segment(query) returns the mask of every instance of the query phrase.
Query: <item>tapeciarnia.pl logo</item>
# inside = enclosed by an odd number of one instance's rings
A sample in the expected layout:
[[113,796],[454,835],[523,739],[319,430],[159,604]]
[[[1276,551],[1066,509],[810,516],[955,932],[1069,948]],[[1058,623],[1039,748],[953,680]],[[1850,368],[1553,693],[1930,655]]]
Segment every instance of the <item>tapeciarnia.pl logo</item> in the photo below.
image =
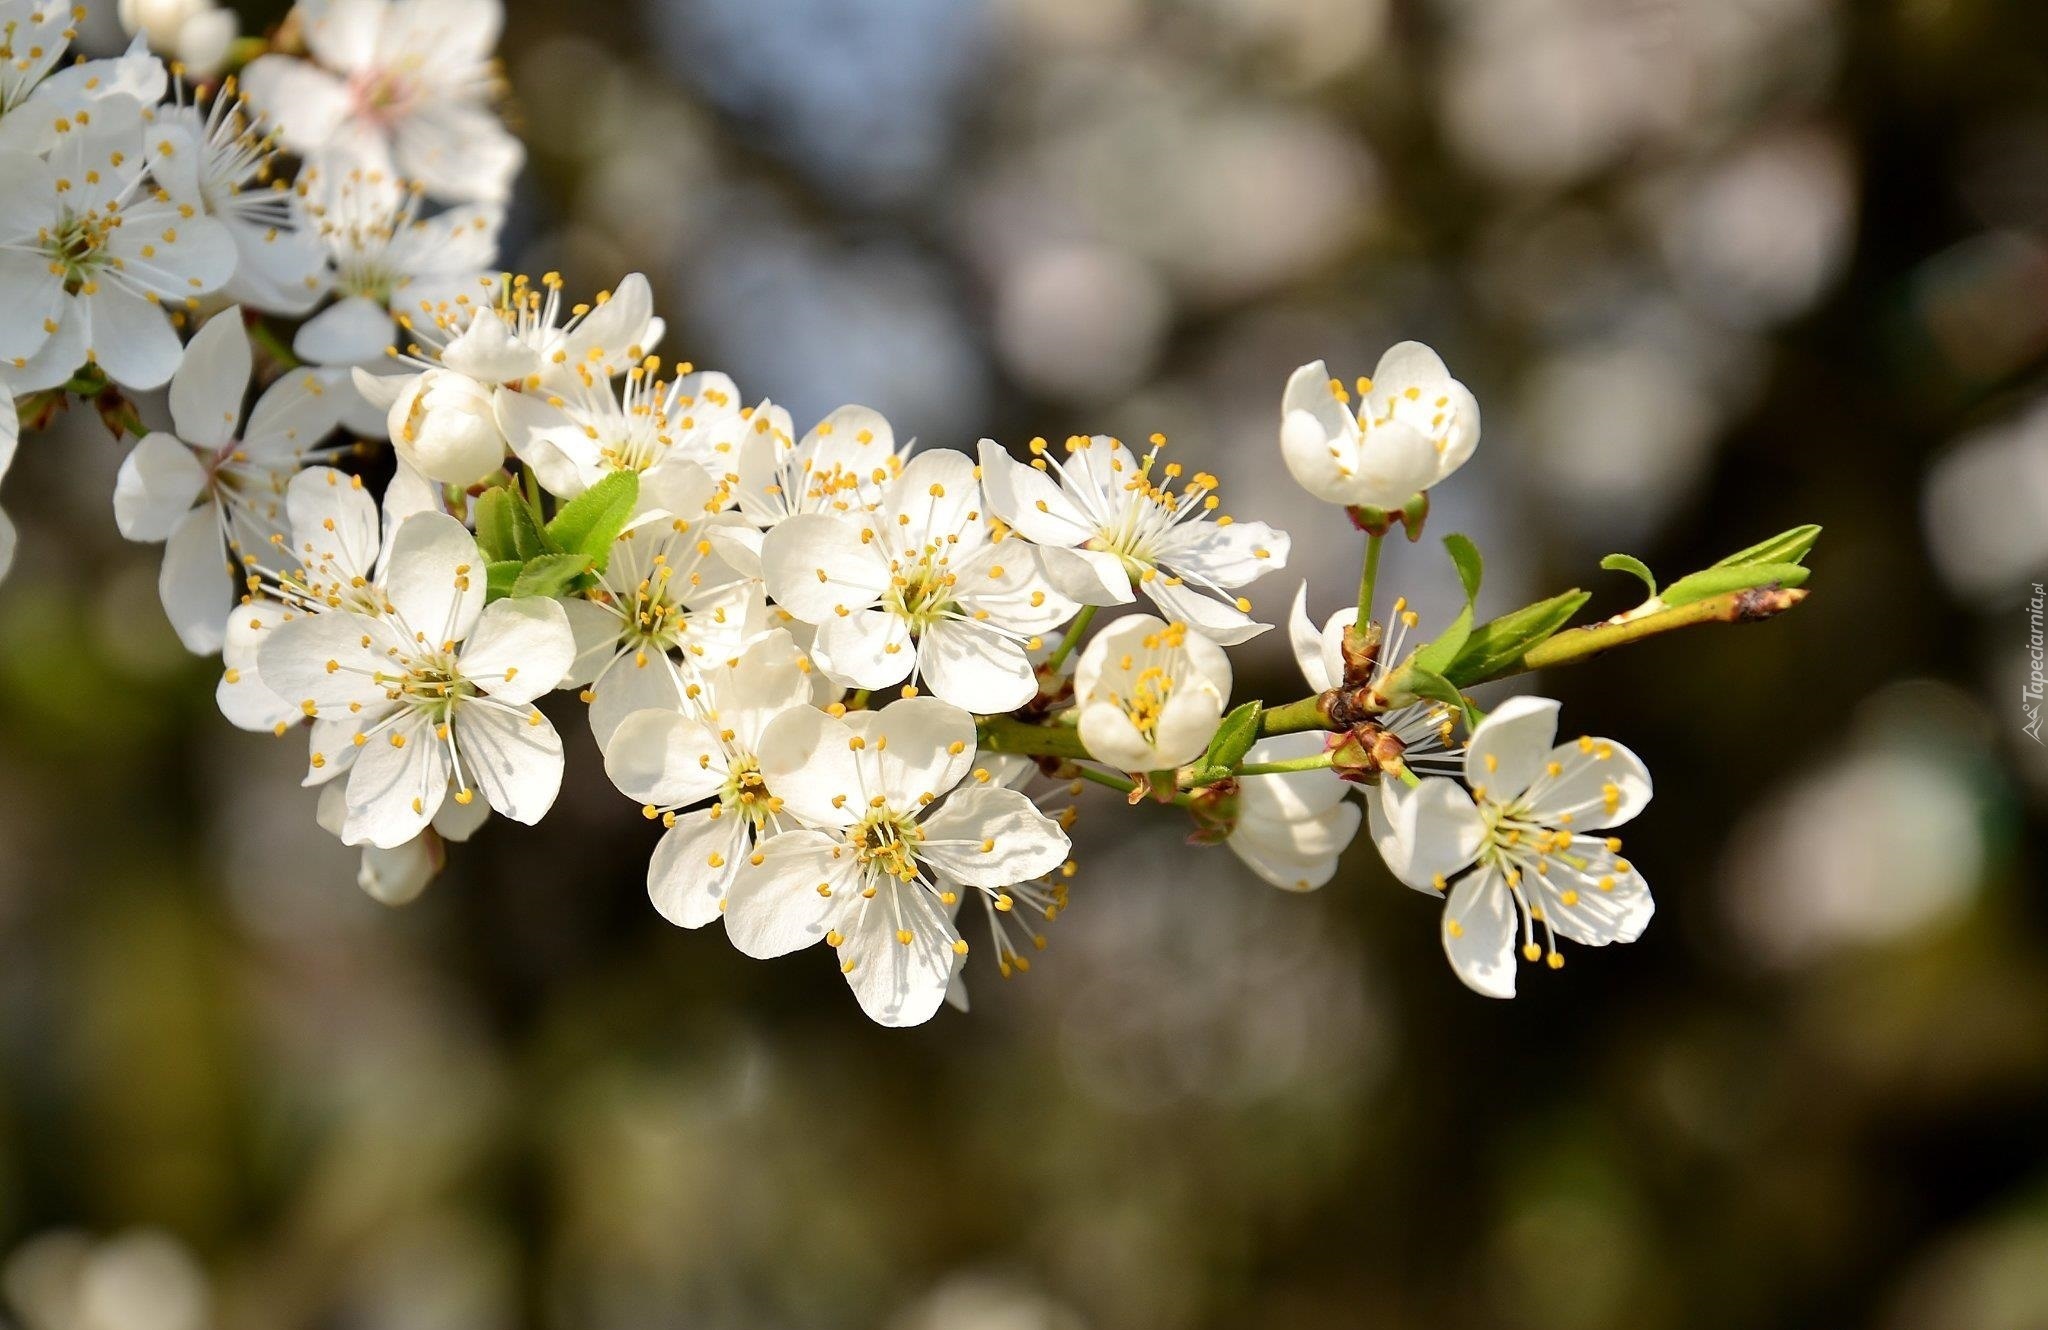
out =
[[2044,691],[2048,691],[2048,646],[2044,646],[2044,609],[2048,609],[2048,586],[2037,582],[2032,585],[2032,594],[2029,601],[2029,675],[2023,690],[2023,708],[2027,718],[2023,730],[2038,743],[2044,743],[2042,707]]

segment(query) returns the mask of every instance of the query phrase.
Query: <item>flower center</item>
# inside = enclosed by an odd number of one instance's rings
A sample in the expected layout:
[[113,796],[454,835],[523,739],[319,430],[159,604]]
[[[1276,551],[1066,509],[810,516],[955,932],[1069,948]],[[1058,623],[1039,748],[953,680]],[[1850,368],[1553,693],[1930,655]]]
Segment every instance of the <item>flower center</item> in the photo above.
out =
[[924,836],[912,817],[883,806],[872,811],[849,831],[848,838],[855,846],[859,862],[865,868],[877,870],[906,883],[918,878],[914,849]]
[[357,114],[380,125],[388,125],[403,117],[416,97],[418,89],[414,82],[397,71],[385,69],[362,72],[351,81],[350,91]]
[[954,608],[956,575],[946,570],[944,558],[935,559],[932,552],[928,551],[906,572],[900,560],[894,566],[891,586],[885,596],[886,606],[907,622],[914,633],[920,633]]
[[66,213],[54,229],[45,230],[40,238],[42,251],[49,260],[52,272],[62,274],[67,292],[71,294],[92,294],[97,286],[97,276],[108,264],[105,247],[119,221],[118,213],[103,215],[95,210],[82,214]]
[[780,810],[783,801],[772,795],[760,770],[758,760],[751,755],[738,755],[733,760],[721,796],[722,804],[744,817],[757,829],[768,823],[772,816]]
[[476,686],[461,675],[451,651],[435,651],[400,662],[402,667],[399,673],[378,673],[375,680],[386,688],[388,700],[404,703],[438,721],[448,720],[458,703],[477,694]]

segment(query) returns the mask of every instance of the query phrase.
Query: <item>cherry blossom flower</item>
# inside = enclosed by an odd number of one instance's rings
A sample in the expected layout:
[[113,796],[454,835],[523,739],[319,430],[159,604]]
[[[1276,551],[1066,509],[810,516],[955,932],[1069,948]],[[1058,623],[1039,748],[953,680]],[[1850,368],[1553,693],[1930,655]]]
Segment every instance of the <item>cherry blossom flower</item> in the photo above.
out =
[[209,77],[221,68],[241,27],[236,13],[219,5],[216,0],[119,0],[116,13],[123,28],[130,34],[144,39],[152,50],[179,63],[190,76]]
[[719,512],[723,491],[701,467],[680,462],[666,498],[677,506],[677,515],[632,527],[615,543],[596,587],[584,598],[568,601],[565,607],[576,636],[577,656],[565,686],[583,685],[593,734],[603,748],[619,725],[637,710],[679,710],[697,683],[700,663],[725,659],[769,626],[758,584],[732,569],[721,557],[714,533],[744,521],[735,514]]
[[323,455],[320,445],[336,426],[335,410],[316,374],[303,368],[282,376],[265,391],[243,423],[243,404],[251,381],[252,355],[239,307],[215,315],[195,336],[170,386],[170,407],[175,433],[154,432],[144,437],[124,462],[117,480],[113,507],[121,534],[132,541],[167,543],[158,589],[166,612],[188,650],[204,655],[221,649],[227,613],[237,598],[244,563],[267,555],[274,536],[284,534],[286,486],[303,466]]
[[1176,768],[1201,756],[1214,736],[1227,707],[1233,678],[1229,659],[1218,645],[1182,623],[1168,623],[1152,615],[1129,615],[1094,635],[1084,650],[1075,675],[1079,736],[1093,758],[1127,771],[1148,772]]
[[977,713],[1002,713],[1021,706],[1036,695],[1038,684],[1029,653],[1042,645],[1041,636],[1074,615],[1079,606],[1051,586],[1034,548],[991,522],[971,458],[955,450],[937,450],[914,456],[873,513],[799,512],[784,519],[766,536],[760,557],[769,594],[782,609],[819,629],[811,651],[820,668],[840,684],[871,690],[910,680],[952,704]]
[[969,949],[951,918],[960,890],[980,891],[1006,910],[1010,888],[1055,870],[1069,855],[1066,833],[1019,791],[969,782],[977,736],[971,714],[934,698],[918,697],[840,719],[808,707],[783,712],[767,727],[760,742],[761,772],[786,812],[803,825],[765,840],[730,886],[726,912],[727,932],[742,952],[766,959],[822,941],[837,950],[842,971],[866,1014],[883,1025],[908,1026],[928,1020],[945,998],[953,970]]
[[1411,785],[1384,780],[1369,808],[1372,834],[1390,870],[1412,888],[1448,895],[1442,926],[1444,949],[1458,977],[1482,995],[1513,997],[1517,950],[1526,961],[1562,966],[1558,937],[1593,946],[1637,940],[1655,913],[1644,877],[1621,853],[1620,839],[1604,834],[1634,818],[1652,798],[1650,774],[1635,754],[1611,740],[1589,737],[1554,745],[1559,704],[1543,698],[1519,697],[1508,699],[1473,730],[1465,755],[1465,785],[1442,776]]
[[[610,473],[629,470],[640,477],[640,512],[677,511],[671,492],[677,484],[693,488],[692,472],[704,472],[718,456],[705,441],[725,425],[734,439],[746,429],[733,383],[725,374],[685,372],[662,382],[657,360],[629,368],[621,385],[586,370],[578,383],[547,393],[506,393],[496,399],[496,410],[512,453],[532,469],[542,487],[558,497],[573,498]],[[726,456],[717,474],[728,474],[734,460]]]
[[[1343,636],[1357,619],[1356,607],[1347,607],[1332,614],[1318,631],[1307,612],[1307,583],[1303,582],[1292,605],[1289,624],[1290,643],[1303,678],[1313,692],[1324,693],[1344,683]],[[1453,742],[1456,719],[1450,707],[1439,701],[1420,701],[1379,716],[1379,727],[1403,744],[1402,763],[1419,773],[1456,770],[1458,761]],[[1420,620],[1404,599],[1397,599],[1391,611],[1391,629],[1374,661],[1365,685],[1375,688],[1384,683],[1401,660],[1407,637]]]
[[1470,458],[1480,438],[1480,414],[1473,394],[1451,377],[1436,352],[1419,343],[1404,341],[1385,353],[1371,379],[1359,381],[1356,408],[1349,393],[1319,361],[1301,367],[1290,378],[1283,393],[1281,438],[1282,456],[1295,480],[1318,499],[1347,506],[1395,509],[1448,477]]
[[118,58],[63,63],[85,8],[46,0],[0,0],[0,46],[10,53],[0,64],[0,151],[48,155],[71,130],[89,123],[107,100],[132,102],[137,108],[155,103],[164,96],[169,78],[163,66],[139,38]]
[[649,865],[649,895],[660,914],[681,927],[698,928],[719,918],[733,881],[761,841],[795,825],[762,775],[759,755],[763,733],[779,714],[807,705],[812,697],[811,665],[785,630],[775,629],[754,639],[723,661],[698,667],[698,684],[678,709],[638,711],[617,726],[605,748],[605,768],[616,786],[667,827]]
[[[87,360],[97,364],[116,383],[139,390],[161,386],[177,368],[183,351],[168,308],[186,308],[223,286],[235,272],[236,252],[229,230],[203,213],[203,200],[176,177],[148,184],[141,107],[123,96],[96,102],[89,120],[65,135],[46,161],[22,152],[0,151],[0,306],[10,313],[0,324],[0,359],[11,360],[19,378],[60,382]],[[160,158],[174,141],[159,136],[153,151]]]
[[326,287],[326,253],[314,228],[303,226],[293,193],[272,177],[274,153],[271,141],[257,132],[231,81],[220,94],[201,104],[178,104],[158,109],[154,127],[163,133],[150,157],[150,172],[176,197],[199,200],[206,215],[227,227],[237,256],[234,274],[224,287],[225,297],[266,312],[297,316],[309,312]]
[[533,702],[559,685],[575,655],[574,640],[559,601],[518,597],[485,605],[484,563],[473,536],[456,519],[437,512],[408,517],[395,534],[385,584],[389,608],[375,616],[344,610],[293,619],[270,629],[259,650],[261,676],[274,692],[299,704],[305,716],[339,725],[315,726],[315,745],[343,735],[347,756],[315,746],[312,767],[347,766],[345,843],[393,849],[420,835],[449,800],[466,805],[480,793],[492,809],[516,822],[535,824],[552,806],[562,780],[563,758],[559,735]]
[[1159,462],[1165,439],[1155,434],[1151,450],[1140,461],[1121,441],[1105,436],[1069,438],[1062,460],[1041,440],[1032,441],[1033,463],[1020,464],[993,440],[980,443],[981,476],[995,515],[1043,550],[1047,573],[1066,595],[1086,605],[1128,604],[1142,590],[1167,619],[1186,623],[1220,645],[1237,645],[1267,630],[1249,617],[1250,602],[1232,593],[1285,566],[1289,550],[1288,535],[1261,522],[1240,523],[1215,515],[1220,503],[1215,477],[1197,472],[1178,492],[1171,487],[1183,476],[1180,464]]
[[280,128],[285,144],[304,157],[340,149],[422,185],[431,196],[452,201],[503,203],[524,160],[524,150],[491,109],[500,81],[491,57],[504,21],[500,0],[303,0],[298,7],[311,60],[272,54],[254,60],[243,75],[249,96]]

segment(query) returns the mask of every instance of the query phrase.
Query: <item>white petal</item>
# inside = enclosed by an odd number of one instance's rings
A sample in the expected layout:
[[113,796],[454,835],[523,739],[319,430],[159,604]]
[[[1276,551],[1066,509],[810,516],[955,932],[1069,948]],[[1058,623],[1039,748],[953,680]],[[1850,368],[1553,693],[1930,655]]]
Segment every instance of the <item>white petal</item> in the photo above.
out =
[[328,366],[371,365],[386,359],[386,351],[393,343],[395,328],[390,314],[381,303],[357,295],[343,299],[313,317],[300,327],[292,342],[294,354],[309,364]]
[[[1288,626],[1290,643],[1298,667],[1311,691],[1321,693],[1336,687],[1340,680],[1328,667],[1323,650],[1324,638],[1307,613],[1307,581],[1301,584],[1292,606]],[[1355,621],[1356,612],[1354,608],[1349,613],[1349,621]]]
[[1096,534],[1094,524],[1049,475],[1017,460],[993,440],[982,440],[979,446],[982,483],[990,509],[1013,529],[1036,544],[1057,548],[1076,546]]
[[438,875],[445,861],[445,853],[433,831],[423,831],[419,836],[397,847],[384,849],[371,845],[363,847],[357,881],[362,890],[380,903],[392,907],[404,906],[417,899]]
[[1612,943],[1630,943],[1641,937],[1655,913],[1655,905],[1645,880],[1632,868],[1626,873],[1614,872],[1611,860],[1591,866],[1594,871],[1583,873],[1552,859],[1548,875],[1525,873],[1522,884],[1541,906],[1546,918],[1559,935],[1584,945],[1603,946]]
[[1355,836],[1362,816],[1355,804],[1346,801],[1305,820],[1285,823],[1244,822],[1227,842],[1235,853],[1264,880],[1287,891],[1311,891],[1325,885],[1335,874],[1343,851]]
[[875,603],[889,583],[889,566],[874,542],[861,540],[862,525],[850,520],[823,514],[801,513],[789,518],[767,534],[762,550],[762,565],[769,596],[795,617],[822,626],[839,614],[839,609],[857,610]]
[[1078,735],[1091,757],[1124,771],[1144,771],[1159,766],[1154,748],[1120,708],[1106,701],[1083,703],[1078,719]]
[[287,512],[292,534],[294,557],[310,565],[321,564],[341,578],[372,577],[381,545],[381,520],[377,504],[359,479],[329,467],[313,467],[292,478],[286,493]]
[[654,316],[653,296],[649,282],[643,274],[633,273],[624,278],[608,300],[596,305],[567,338],[564,346],[571,364],[587,367],[596,377],[607,378],[622,374],[653,350],[662,325]]
[[1470,795],[1455,780],[1433,776],[1414,788],[1388,777],[1368,800],[1372,835],[1390,871],[1401,881],[1417,890],[1437,891],[1439,878],[1447,877],[1474,861],[1484,838],[1484,820]]
[[[887,1027],[909,1027],[928,1021],[944,1002],[956,957],[953,944],[959,938],[951,920],[930,894],[912,887],[884,887],[899,894],[898,911],[880,910],[880,901],[872,901],[838,952],[848,984],[866,1015]],[[899,941],[899,931],[910,935],[909,944]]]
[[630,716],[616,728],[604,750],[604,767],[614,784],[626,797],[657,808],[685,807],[718,794],[729,771],[723,747],[716,733],[701,721],[673,710],[643,710]]
[[243,435],[244,449],[255,456],[279,459],[298,459],[322,442],[336,427],[341,405],[318,371],[302,368],[287,372],[265,390],[252,410]]
[[1552,700],[1527,695],[1506,699],[1473,730],[1465,756],[1466,780],[1476,790],[1483,788],[1488,802],[1504,805],[1514,803],[1544,771],[1554,741],[1560,704]]
[[500,600],[484,608],[459,657],[462,673],[495,698],[517,706],[526,704],[559,686],[576,656],[574,638],[562,604],[550,598],[523,597]]
[[917,645],[917,659],[922,677],[936,698],[978,714],[1003,714],[1023,706],[1038,694],[1038,683],[1032,663],[1020,645],[970,620],[950,620],[930,625]]
[[784,955],[823,940],[837,922],[859,907],[860,897],[854,885],[855,860],[836,838],[814,830],[794,830],[769,838],[756,848],[757,863],[749,862],[728,886],[725,919],[730,939],[744,954],[763,959]]
[[921,827],[927,837],[917,854],[963,884],[978,888],[1001,889],[1032,881],[1057,870],[1067,859],[1071,848],[1066,833],[1020,790],[978,785],[955,792]]
[[812,651],[819,668],[843,685],[876,690],[897,684],[909,675],[917,656],[904,620],[889,611],[871,608],[858,610],[845,616],[830,616],[820,623]]
[[[900,699],[875,712],[866,713],[866,746],[861,752],[871,765],[870,794],[888,794],[896,807],[912,807],[949,792],[971,771],[977,736],[973,717],[958,707],[929,696]],[[847,723],[862,718],[857,712]]]
[[1284,568],[1291,547],[1288,535],[1262,522],[1235,522],[1227,526],[1207,521],[1193,521],[1174,527],[1159,544],[1158,557],[1161,565],[1190,580],[1222,588],[1239,588],[1266,574]]
[[464,331],[444,348],[441,359],[448,369],[484,384],[516,381],[540,372],[543,367],[540,357],[530,346],[514,337],[505,320],[492,310],[479,308]]
[[639,651],[618,656],[590,683],[589,722],[593,736],[601,749],[609,746],[619,726],[633,714],[643,710],[677,710],[684,705],[685,685],[674,659],[654,651]]
[[[10,316],[0,322],[0,360],[12,367],[14,361],[27,359],[41,349],[52,338],[64,307],[69,303],[64,293],[62,275],[50,273],[48,260],[34,254],[0,250],[0,300]],[[6,188],[6,181],[0,179],[0,188]],[[0,154],[1,160],[13,154]]]
[[286,145],[303,154],[327,145],[349,112],[349,95],[342,81],[302,60],[285,56],[265,55],[252,62],[240,75],[247,100],[278,127]]
[[160,600],[182,643],[194,654],[207,655],[220,651],[227,614],[236,600],[236,575],[224,547],[213,506],[205,505],[192,509],[176,526],[167,541],[159,581]]
[[348,707],[382,701],[386,690],[371,677],[390,664],[385,652],[394,642],[387,629],[376,620],[347,611],[292,617],[262,632],[257,655],[261,676],[268,687],[294,706],[311,704],[314,709],[338,716]]
[[431,196],[449,201],[499,203],[509,195],[511,184],[524,163],[525,148],[487,109],[444,102],[423,107],[400,124],[394,146],[398,167],[405,176],[418,180]]
[[85,311],[89,357],[117,384],[142,391],[166,384],[178,367],[184,350],[165,310],[108,281],[93,294],[80,297]]
[[536,824],[548,812],[559,792],[564,766],[562,744],[555,729],[537,709],[518,716],[489,705],[473,702],[458,709],[454,732],[465,776],[495,811],[519,823]]
[[1139,587],[1169,619],[1183,622],[1215,643],[1225,646],[1239,645],[1267,631],[1270,626],[1259,623],[1233,603],[1206,595],[1187,585],[1173,586],[1165,576],[1142,582]]
[[732,885],[742,868],[747,866],[752,843],[746,819],[731,815],[713,816],[709,809],[680,815],[659,841],[650,861],[647,880],[650,899],[662,916],[680,927],[699,928],[720,918]]
[[954,558],[959,558],[985,538],[988,521],[974,460],[958,450],[936,449],[913,456],[892,488],[882,514],[887,528],[919,533],[928,538],[955,541]]
[[206,473],[189,448],[169,434],[154,433],[147,436],[129,453],[118,473],[113,505],[118,529],[129,540],[144,542],[166,541],[202,495],[207,484]]
[[1549,754],[1546,768],[1524,795],[1530,819],[1548,826],[1587,831],[1615,828],[1632,820],[1648,805],[1654,791],[1647,766],[1628,748],[1611,740],[1588,737],[1577,742],[1557,745]]
[[425,830],[449,793],[449,765],[446,745],[436,740],[432,724],[421,713],[412,713],[371,739],[358,752],[347,783],[348,815],[342,835],[344,843],[393,849],[408,842]]
[[852,744],[855,734],[846,722],[811,707],[801,707],[778,716],[763,733],[757,755],[765,781],[790,815],[815,826],[840,827],[850,825],[862,814],[861,773]]
[[468,636],[481,613],[486,592],[485,567],[474,538],[458,519],[439,513],[421,513],[404,520],[394,536],[386,577],[386,592],[408,636],[423,635],[427,644],[436,648],[448,641],[460,642]]
[[261,675],[259,649],[269,632],[293,613],[275,601],[260,599],[235,607],[227,617],[224,631],[223,654],[226,669],[216,689],[216,703],[229,723],[245,731],[263,733],[301,719],[300,707],[276,695]]
[[1468,873],[1453,884],[1442,921],[1443,946],[1454,971],[1467,986],[1485,996],[1508,999],[1515,995],[1519,915],[1507,885],[1497,869],[1487,868]]
[[179,436],[190,444],[216,449],[236,435],[252,371],[252,353],[241,310],[232,306],[213,316],[189,342],[183,359],[171,381],[169,407]]

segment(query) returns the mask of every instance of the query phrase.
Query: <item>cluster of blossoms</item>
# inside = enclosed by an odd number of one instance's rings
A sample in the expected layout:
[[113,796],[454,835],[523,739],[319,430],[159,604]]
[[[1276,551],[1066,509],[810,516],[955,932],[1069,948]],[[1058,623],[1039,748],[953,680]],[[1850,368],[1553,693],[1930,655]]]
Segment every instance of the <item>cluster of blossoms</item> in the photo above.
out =
[[[1483,994],[1512,995],[1519,957],[1560,966],[1559,938],[1596,946],[1639,937],[1654,906],[1613,832],[1649,801],[1647,769],[1611,739],[1557,739],[1557,704],[1518,696],[1483,714],[1467,688],[1711,616],[1689,608],[1740,595],[1743,618],[1789,605],[1811,537],[1789,532],[1593,628],[1560,632],[1586,598],[1576,592],[1476,625],[1479,555],[1461,536],[1447,542],[1468,590],[1465,611],[1430,642],[1408,645],[1419,619],[1397,599],[1383,627],[1373,612],[1382,541],[1397,524],[1419,533],[1429,492],[1475,453],[1478,406],[1427,347],[1404,343],[1351,391],[1311,364],[1286,384],[1278,438],[1290,472],[1367,534],[1359,600],[1317,628],[1301,587],[1289,631],[1309,695],[1284,707],[1234,701],[1229,648],[1265,632],[1243,590],[1288,564],[1288,534],[1225,514],[1216,478],[1108,436],[911,450],[876,411],[847,405],[806,428],[717,373],[658,358],[665,329],[643,276],[576,303],[552,273],[536,281],[494,271],[500,208],[521,153],[492,110],[495,0],[305,0],[280,32],[189,95],[148,52],[55,70],[73,17],[31,0],[0,0],[0,35],[11,54],[0,93],[0,355],[21,419],[34,423],[78,396],[136,436],[112,500],[122,535],[163,545],[161,601],[186,647],[222,659],[218,704],[233,725],[303,741],[320,824],[362,852],[361,885],[393,904],[414,898],[491,814],[530,825],[549,813],[565,778],[558,718],[579,700],[613,785],[662,828],[646,877],[654,909],[680,927],[720,926],[750,956],[828,945],[867,1015],[903,1026],[965,1001],[962,902],[979,900],[1002,974],[1024,969],[1071,890],[1073,799],[1088,782],[1191,814],[1197,843],[1226,844],[1257,876],[1292,892],[1326,884],[1362,825],[1400,881],[1443,899],[1442,944],[1458,976]],[[167,386],[169,429],[146,431],[121,392]]]

